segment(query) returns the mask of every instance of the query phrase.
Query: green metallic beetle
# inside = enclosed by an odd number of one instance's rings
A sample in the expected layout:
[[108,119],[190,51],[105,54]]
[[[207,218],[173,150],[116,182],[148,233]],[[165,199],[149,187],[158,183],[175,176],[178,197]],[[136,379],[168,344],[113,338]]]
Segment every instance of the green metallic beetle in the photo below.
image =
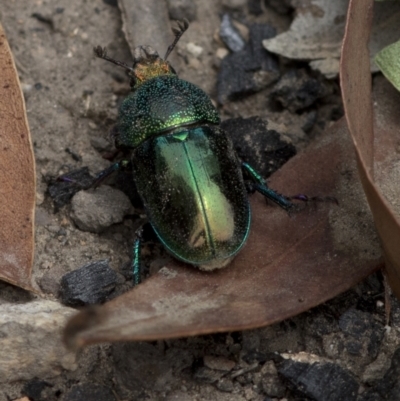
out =
[[[261,176],[248,164],[239,161],[229,137],[219,126],[220,118],[209,97],[198,87],[179,78],[166,59],[188,26],[187,21],[178,23],[178,28],[174,30],[175,39],[163,59],[150,46],[138,46],[133,53],[134,62],[132,67],[108,57],[105,49],[97,46],[94,50],[97,56],[125,68],[131,79],[132,92],[123,102],[120,108],[115,137],[116,148],[131,149],[131,158],[114,164],[96,176],[95,185],[120,168],[132,168],[134,181],[145,208],[149,221],[161,242],[174,257],[204,270],[213,270],[226,266],[244,245],[249,233],[251,216],[247,193],[242,171],[251,179],[253,188],[286,210],[290,210],[294,206],[290,199],[269,189]],[[140,253],[141,229],[138,229],[134,243],[132,264],[135,285],[140,282]]]

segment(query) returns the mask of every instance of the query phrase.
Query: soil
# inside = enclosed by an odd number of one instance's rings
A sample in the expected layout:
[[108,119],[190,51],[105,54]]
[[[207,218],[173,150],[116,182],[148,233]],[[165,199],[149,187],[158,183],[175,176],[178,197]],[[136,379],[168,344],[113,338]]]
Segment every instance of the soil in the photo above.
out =
[[[0,17],[14,55],[24,93],[36,160],[37,188],[36,223],[36,244],[33,280],[49,299],[57,299],[60,279],[65,274],[94,260],[107,259],[116,271],[129,260],[134,221],[130,218],[111,226],[100,234],[81,231],[73,223],[69,205],[56,212],[47,191],[49,179],[87,165],[93,174],[110,165],[103,155],[112,149],[108,141],[108,133],[117,116],[117,106],[129,90],[129,83],[123,72],[92,56],[93,45],[106,46],[110,55],[129,64],[132,59],[122,28],[121,13],[115,1],[41,0],[34,1],[14,0],[0,2]],[[393,300],[391,329],[385,330],[384,294],[381,274],[377,273],[343,295],[295,318],[262,329],[169,341],[93,346],[82,352],[76,371],[64,371],[53,377],[38,377],[36,383],[47,382],[33,397],[31,381],[9,383],[0,388],[0,401],[17,399],[26,393],[33,400],[65,400],[94,399],[86,395],[101,393],[104,399],[127,400],[288,400],[329,399],[303,394],[281,371],[278,377],[273,356],[303,352],[325,358],[350,372],[359,384],[359,395],[373,387],[385,374],[400,340],[400,321],[397,301]],[[224,47],[217,34],[223,9],[222,1],[196,0],[197,15],[177,47],[177,54],[180,59],[178,72],[181,77],[202,87],[215,102],[217,73],[220,60],[217,55],[219,49]],[[267,100],[270,88],[219,107],[222,118],[260,116],[291,132],[293,142],[301,149],[328,126],[340,102],[336,82],[317,77],[332,89],[332,95],[318,105],[317,123],[307,134],[300,130],[305,118],[301,114],[271,108]],[[350,309],[362,311],[378,324],[375,350],[355,354],[349,351],[345,336],[339,327],[339,318]],[[229,11],[241,23],[270,23],[281,33],[289,27],[291,16],[263,7],[264,12],[257,16],[249,14],[247,7]],[[1,300],[20,302],[27,297],[23,292],[1,282]],[[161,247],[149,247],[146,252],[159,259],[165,256]],[[294,67],[303,68],[304,64],[281,60],[282,72]],[[187,43],[194,43],[204,49],[197,58],[188,49]],[[149,37],[148,42],[157,48],[157,38]],[[362,336],[362,348],[370,341]],[[165,31],[172,38],[166,22]]]

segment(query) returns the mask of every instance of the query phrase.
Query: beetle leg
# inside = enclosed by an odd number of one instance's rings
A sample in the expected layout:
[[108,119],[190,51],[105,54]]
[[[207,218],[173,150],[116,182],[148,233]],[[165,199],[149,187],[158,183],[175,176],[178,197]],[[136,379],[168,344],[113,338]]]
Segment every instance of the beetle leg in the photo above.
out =
[[250,191],[257,191],[281,207],[285,210],[289,212],[294,210],[295,206],[291,201],[293,200],[297,200],[308,203],[309,202],[329,202],[334,203],[338,205],[338,200],[334,197],[330,196],[324,197],[314,196],[316,197],[310,197],[304,194],[300,194],[293,196],[286,196],[280,194],[268,187],[265,181],[248,163],[242,162],[242,168],[250,175],[252,182],[250,185]]
[[295,205],[289,200],[292,198],[287,197],[276,192],[267,186],[265,180],[248,164],[242,161],[242,167],[248,174],[250,176],[253,183],[252,188],[260,193],[268,199],[269,199],[285,210],[290,211]]
[[80,190],[80,189],[84,189],[89,188],[93,179],[90,175],[87,167],[85,167],[78,170],[71,171],[68,173],[57,177],[55,181],[60,182],[72,184],[77,187],[76,192]]
[[132,266],[134,284],[135,286],[141,283],[141,243],[142,239],[143,229],[141,226],[135,233],[135,238],[133,248],[133,254],[131,266]]
[[73,184],[81,189],[88,189],[93,187],[95,188],[101,184],[105,179],[115,172],[126,168],[130,162],[129,160],[123,160],[112,164],[112,165],[96,174],[96,175],[89,183],[85,183],[81,182],[77,179],[73,178],[68,174],[57,177],[57,181],[67,182]]
[[127,166],[130,162],[127,160],[123,160],[112,164],[112,165],[107,168],[99,172],[95,177],[93,181],[90,186],[95,188],[101,184],[104,180],[115,172],[123,169],[127,167]]

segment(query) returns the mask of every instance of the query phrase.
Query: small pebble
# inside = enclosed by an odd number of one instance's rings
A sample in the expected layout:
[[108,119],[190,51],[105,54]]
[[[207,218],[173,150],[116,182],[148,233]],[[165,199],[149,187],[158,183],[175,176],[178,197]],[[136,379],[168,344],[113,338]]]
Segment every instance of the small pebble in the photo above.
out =
[[233,361],[223,357],[218,357],[210,355],[206,355],[203,359],[204,365],[209,368],[228,372],[232,370],[235,366],[237,364]]
[[220,27],[220,37],[227,47],[233,52],[237,52],[241,50],[245,47],[245,42],[238,29],[234,26],[230,17],[228,14],[223,14]]
[[222,378],[216,383],[216,387],[221,391],[226,392],[232,392],[234,388],[234,386],[232,380],[229,379],[224,377],[225,378]]
[[202,54],[203,50],[204,49],[200,46],[199,46],[192,42],[188,42],[186,46],[187,51],[193,56],[197,58]]
[[21,87],[22,91],[24,94],[25,95],[32,91],[33,87],[33,85],[21,82]]
[[80,230],[92,232],[100,233],[113,224],[122,222],[124,217],[131,209],[131,204],[128,197],[121,191],[110,187],[105,184],[91,191],[80,191],[71,200],[72,210],[71,217]]
[[229,53],[229,51],[225,48],[221,48],[221,47],[217,49],[216,53],[216,57],[221,60],[225,58]]
[[210,384],[214,383],[220,379],[225,373],[224,371],[211,369],[205,366],[201,366],[201,367],[196,368],[193,375],[194,379],[204,383],[208,383]]
[[100,136],[96,136],[92,138],[91,138],[90,142],[93,148],[100,152],[110,151],[111,147],[111,145],[109,141],[107,139]]

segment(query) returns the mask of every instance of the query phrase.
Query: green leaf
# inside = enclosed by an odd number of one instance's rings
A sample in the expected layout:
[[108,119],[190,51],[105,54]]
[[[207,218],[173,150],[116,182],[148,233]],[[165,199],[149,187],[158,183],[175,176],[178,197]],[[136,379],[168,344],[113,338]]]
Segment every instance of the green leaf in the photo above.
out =
[[400,40],[382,49],[375,57],[375,61],[378,66],[387,79],[393,84],[396,89],[400,91]]

